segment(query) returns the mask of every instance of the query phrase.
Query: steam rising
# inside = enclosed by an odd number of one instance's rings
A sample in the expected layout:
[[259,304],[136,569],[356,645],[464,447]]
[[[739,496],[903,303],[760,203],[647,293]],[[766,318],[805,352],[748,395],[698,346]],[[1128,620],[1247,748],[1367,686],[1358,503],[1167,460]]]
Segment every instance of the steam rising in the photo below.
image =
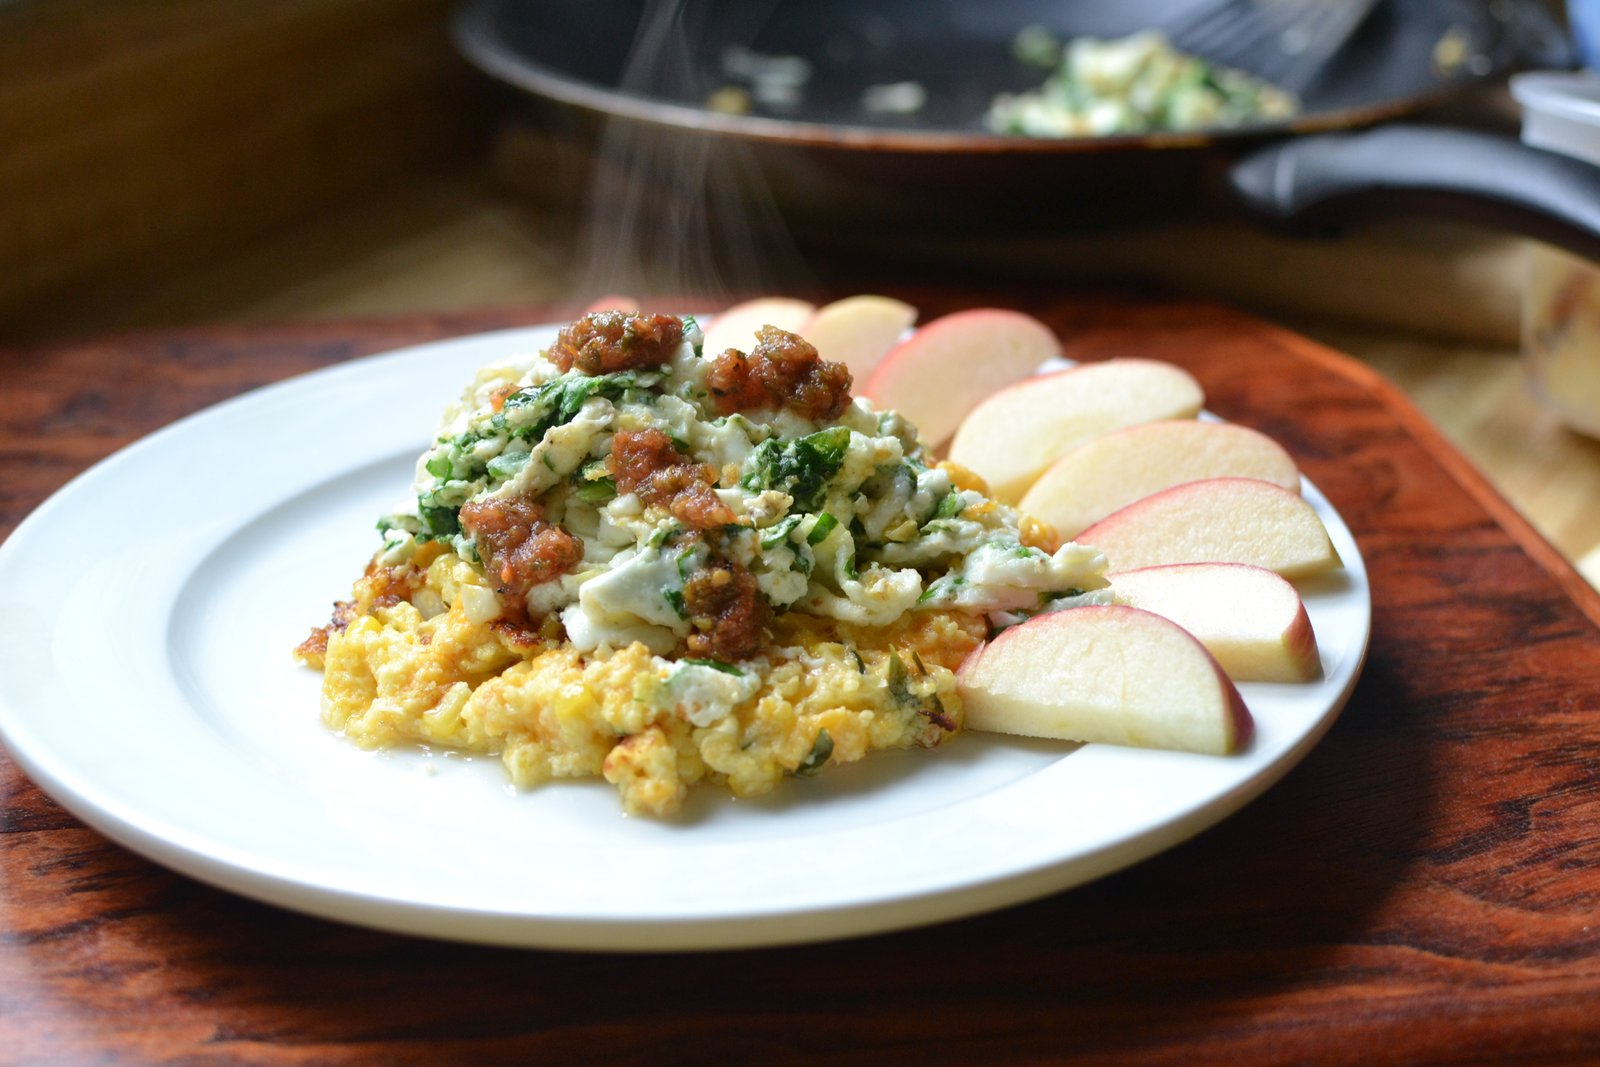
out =
[[[619,118],[609,118],[600,138],[596,171],[579,240],[579,268],[575,273],[580,300],[606,293],[625,293],[639,297],[691,295],[712,300],[805,287],[814,281],[780,216],[748,142]],[[623,92],[647,98],[686,101],[703,100],[717,73],[696,68],[695,57],[707,57],[712,5],[703,0],[648,0],[619,84]],[[775,0],[718,7],[718,39],[726,40],[729,29],[752,36],[769,14]],[[742,25],[731,28],[727,21],[737,13]]]

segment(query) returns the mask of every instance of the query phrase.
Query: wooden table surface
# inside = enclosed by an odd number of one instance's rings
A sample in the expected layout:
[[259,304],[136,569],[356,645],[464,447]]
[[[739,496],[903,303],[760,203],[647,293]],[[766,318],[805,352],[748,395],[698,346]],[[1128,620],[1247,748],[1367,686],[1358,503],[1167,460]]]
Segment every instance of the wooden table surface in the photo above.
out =
[[[1002,302],[1040,313],[1080,359],[1147,352],[1185,364],[1205,384],[1211,408],[1281,439],[1350,524],[1375,590],[1372,645],[1364,675],[1341,719],[1301,766],[1234,818],[1157,858],[1090,885],[995,914],[849,942],[735,953],[644,956],[516,951],[423,941],[311,919],[220,892],[157,867],[86,829],[0,758],[0,1061],[26,1063],[132,1063],[849,1062],[1449,1063],[1600,1060],[1600,598],[1399,392],[1365,367],[1298,336],[1211,304],[1015,298],[976,290],[908,293],[927,311]],[[550,308],[496,314],[145,333],[0,351],[8,402],[0,412],[0,535],[77,470],[172,418],[253,386],[401,343],[552,317]]]

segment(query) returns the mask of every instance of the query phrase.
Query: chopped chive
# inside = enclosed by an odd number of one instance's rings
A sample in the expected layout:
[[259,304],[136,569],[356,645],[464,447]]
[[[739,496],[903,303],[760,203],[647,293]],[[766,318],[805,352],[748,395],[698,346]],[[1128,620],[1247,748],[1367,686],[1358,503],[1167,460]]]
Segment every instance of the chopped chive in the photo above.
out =
[[806,539],[806,543],[813,546],[819,544],[826,539],[838,524],[838,520],[830,513],[822,512],[818,516],[816,521]]
[[597,506],[605,504],[617,496],[617,489],[614,478],[608,477],[602,477],[584,482],[577,487],[576,494],[579,499],[587,503]]
[[706,667],[727,674],[740,677],[744,676],[745,672],[729,663],[713,658],[685,658],[680,661],[681,663]]

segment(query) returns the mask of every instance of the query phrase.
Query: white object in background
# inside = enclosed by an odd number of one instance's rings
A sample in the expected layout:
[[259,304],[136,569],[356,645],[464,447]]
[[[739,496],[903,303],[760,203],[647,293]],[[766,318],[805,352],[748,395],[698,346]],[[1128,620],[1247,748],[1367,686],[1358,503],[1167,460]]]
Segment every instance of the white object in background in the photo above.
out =
[[[1600,438],[1600,266],[1547,246],[1535,245],[1531,251],[1523,314],[1523,347],[1530,384],[1540,402],[1569,428]],[[1538,71],[1515,75],[1510,82],[1512,94],[1523,107],[1522,141],[1530,146],[1566,155],[1600,166],[1600,76],[1593,72]]]

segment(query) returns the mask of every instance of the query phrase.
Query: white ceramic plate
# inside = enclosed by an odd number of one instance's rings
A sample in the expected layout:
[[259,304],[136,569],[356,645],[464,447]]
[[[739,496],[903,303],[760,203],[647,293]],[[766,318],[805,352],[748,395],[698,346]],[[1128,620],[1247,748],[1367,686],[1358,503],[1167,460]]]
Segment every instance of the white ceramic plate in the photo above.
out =
[[543,348],[554,328],[532,328],[430,344],[355,362],[261,389],[183,420],[103,461],[43,504],[0,549],[0,736],[27,774],[76,816],[136,852],[208,883],[296,910],[394,931],[511,945],[630,950],[730,947],[824,939],[898,928],[975,913],[1055,892],[1131,864],[1193,835],[1253,799],[1312,748],[1348,697],[1361,666],[1371,623],[1366,571],[1348,528],[1313,486],[1305,491],[1328,526],[1346,569],[1302,588],[1321,646],[1325,679],[1312,685],[1241,685],[1258,727],[1250,750],[1229,758],[966,735],[937,751],[883,753],[810,780],[789,780],[767,799],[738,802],[712,786],[693,791],[683,818],[667,823],[623,816],[610,785],[563,781],[524,795],[509,789],[497,760],[418,752],[364,753],[324,729],[318,715],[318,675],[297,665],[289,651],[325,616],[376,547],[374,517],[405,503],[413,464],[443,406],[483,363]]

